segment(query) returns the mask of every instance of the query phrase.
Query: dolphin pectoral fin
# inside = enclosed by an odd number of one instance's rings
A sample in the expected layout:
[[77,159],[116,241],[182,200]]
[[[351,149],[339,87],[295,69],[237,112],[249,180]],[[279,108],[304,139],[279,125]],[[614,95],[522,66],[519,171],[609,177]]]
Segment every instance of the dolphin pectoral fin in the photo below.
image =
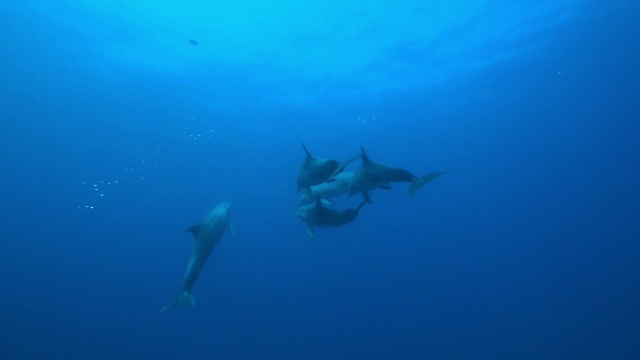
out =
[[236,235],[236,231],[234,226],[232,222],[228,222],[227,227],[232,236],[234,236]]
[[364,202],[372,204],[372,199],[371,201],[370,193],[366,191],[364,191],[363,190],[362,195],[364,199]]
[[364,205],[368,203],[370,204],[372,203],[371,196],[371,192],[369,192],[368,194],[367,192],[367,196],[357,207],[354,213],[357,215],[359,211]]
[[309,202],[313,201],[312,200],[312,194],[311,189],[309,186],[305,186],[307,187],[302,188],[302,194],[305,200]]
[[409,189],[409,196],[411,196],[423,186],[429,182],[442,175],[446,173],[447,172],[435,172],[419,177],[413,177],[411,181],[411,185]]
[[179,306],[184,306],[193,307],[195,304],[195,299],[186,291],[184,291],[184,293],[170,303],[160,310],[160,312],[164,312],[174,307]]
[[335,181],[335,176],[339,174],[345,170],[346,166],[346,164],[345,163],[341,163],[333,172],[329,177],[326,182],[330,182]]
[[336,203],[331,200],[326,198],[322,198],[321,201],[322,205],[325,206],[336,205],[334,204]]
[[308,225],[307,226],[307,232],[310,237],[313,238],[315,237],[315,230],[312,226]]
[[199,225],[195,225],[188,228],[187,231],[188,232],[192,233],[195,236],[193,237],[197,237],[200,231],[201,224],[197,224]]

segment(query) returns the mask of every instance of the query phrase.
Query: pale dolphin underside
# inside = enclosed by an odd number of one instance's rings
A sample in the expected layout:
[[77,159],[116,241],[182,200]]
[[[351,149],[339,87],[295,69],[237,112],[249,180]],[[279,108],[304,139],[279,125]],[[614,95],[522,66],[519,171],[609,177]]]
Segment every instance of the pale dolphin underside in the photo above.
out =
[[423,186],[427,183],[447,172],[436,172],[427,174],[419,177],[414,175],[406,170],[388,165],[374,162],[370,160],[362,147],[363,152],[361,153],[362,163],[353,176],[349,185],[349,197],[360,192],[366,199],[369,191],[379,188],[389,188],[389,184],[393,182],[407,182],[411,183],[408,193],[410,197]]
[[306,155],[304,160],[299,169],[297,180],[297,190],[300,191],[304,190],[311,186],[318,185],[328,181],[333,177],[342,172],[348,164],[354,161],[360,157],[360,153],[344,162],[340,162],[332,159],[326,159],[313,156],[308,150],[302,142],[302,146]]
[[346,209],[341,211],[330,209],[324,206],[321,198],[317,197],[314,203],[301,206],[298,209],[295,213],[307,226],[307,232],[310,237],[314,239],[315,231],[315,227],[338,227],[352,222],[357,216],[360,209],[369,201],[366,199],[361,202],[355,209]]
[[163,308],[160,312],[163,312],[178,305],[194,306],[195,300],[190,293],[201,271],[210,255],[222,237],[228,227],[233,236],[235,232],[230,221],[230,203],[223,202],[212,209],[201,224],[190,227],[186,231],[193,234],[195,239],[189,261],[182,288],[183,294]]
[[352,172],[344,171],[332,177],[331,181],[312,186],[303,191],[303,193],[300,205],[305,205],[314,202],[316,198],[322,198],[324,204],[330,203],[332,202],[328,199],[348,193],[349,184],[354,173]]

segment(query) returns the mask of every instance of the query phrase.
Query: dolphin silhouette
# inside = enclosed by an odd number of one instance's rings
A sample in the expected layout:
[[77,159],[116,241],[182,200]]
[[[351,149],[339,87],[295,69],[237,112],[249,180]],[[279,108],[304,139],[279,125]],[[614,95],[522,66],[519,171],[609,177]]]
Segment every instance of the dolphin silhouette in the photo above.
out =
[[200,273],[212,251],[216,246],[228,227],[232,235],[236,234],[230,221],[230,203],[223,202],[219,204],[210,211],[202,223],[188,228],[187,231],[193,234],[195,238],[182,288],[183,294],[170,303],[160,311],[163,312],[178,305],[194,306],[195,300],[190,293]]
[[300,206],[295,213],[307,226],[307,232],[311,238],[314,238],[315,232],[315,227],[338,227],[352,222],[357,217],[359,210],[369,201],[365,199],[354,209],[347,209],[339,211],[327,208],[323,205],[321,197],[317,197],[314,203]]
[[410,197],[423,186],[427,183],[447,172],[438,172],[430,173],[420,177],[414,175],[406,170],[388,165],[374,162],[370,160],[363,148],[362,149],[361,157],[363,162],[352,177],[348,189],[349,197],[361,192],[366,199],[369,191],[378,188],[389,188],[389,184],[393,182],[407,182],[411,183],[408,193]]
[[332,159],[326,159],[313,156],[308,150],[302,142],[302,145],[306,155],[306,157],[299,169],[297,180],[297,187],[298,191],[305,190],[311,186],[318,185],[325,182],[330,181],[330,179],[343,171],[347,165],[360,157],[360,154],[344,162],[340,162]]

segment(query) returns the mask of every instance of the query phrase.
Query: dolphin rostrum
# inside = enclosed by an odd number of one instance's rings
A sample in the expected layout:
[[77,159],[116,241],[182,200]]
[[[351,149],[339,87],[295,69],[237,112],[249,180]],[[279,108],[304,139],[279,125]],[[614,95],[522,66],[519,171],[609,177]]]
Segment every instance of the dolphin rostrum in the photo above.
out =
[[311,186],[320,184],[329,181],[334,176],[343,171],[348,164],[360,157],[360,154],[342,163],[335,160],[315,157],[308,151],[304,144],[301,144],[306,154],[305,160],[301,165],[298,173],[297,182],[297,187],[298,191],[304,190]]
[[314,203],[301,206],[298,209],[295,213],[300,219],[306,223],[307,227],[307,232],[311,238],[314,238],[315,232],[315,227],[338,227],[352,222],[357,216],[359,211],[369,200],[364,200],[354,209],[347,209],[339,211],[327,208],[323,205],[321,197],[317,197]]
[[362,147],[363,152],[361,153],[362,163],[353,176],[349,185],[349,197],[361,192],[366,199],[369,191],[378,188],[389,188],[390,182],[410,182],[411,184],[408,192],[410,197],[423,186],[427,183],[447,172],[438,172],[430,173],[420,177],[414,175],[406,170],[391,166],[371,161]]
[[175,306],[179,305],[194,306],[195,300],[190,293],[200,273],[212,251],[216,246],[228,227],[233,236],[235,232],[230,221],[230,203],[222,202],[212,209],[201,224],[190,227],[186,231],[193,234],[195,238],[186,273],[183,283],[183,294],[163,308],[161,313]]

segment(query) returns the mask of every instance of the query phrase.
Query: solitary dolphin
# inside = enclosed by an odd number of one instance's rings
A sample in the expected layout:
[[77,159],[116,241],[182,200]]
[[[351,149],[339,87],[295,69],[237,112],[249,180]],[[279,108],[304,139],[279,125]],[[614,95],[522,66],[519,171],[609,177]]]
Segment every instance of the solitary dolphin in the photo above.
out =
[[344,194],[348,194],[349,185],[354,174],[351,172],[344,171],[331,178],[332,181],[323,183],[309,187],[303,192],[303,197],[301,201],[303,205],[316,201],[314,200],[319,197],[331,203],[328,199]]
[[201,271],[213,249],[218,243],[228,227],[233,236],[235,232],[230,221],[230,210],[231,204],[223,202],[212,209],[201,224],[193,226],[186,230],[194,235],[195,239],[183,284],[183,294],[163,308],[161,313],[177,305],[185,305],[193,307],[195,303],[195,299],[190,294],[190,293]]
[[311,186],[320,184],[329,181],[334,176],[343,171],[348,164],[356,160],[361,155],[358,155],[342,163],[335,160],[314,157],[303,144],[301,144],[306,154],[305,160],[300,167],[297,179],[297,187],[298,191],[304,190]]
[[315,227],[338,227],[352,222],[357,216],[359,211],[369,200],[364,200],[354,209],[347,209],[340,211],[327,208],[322,204],[322,200],[318,196],[314,203],[305,205],[299,207],[295,214],[307,224],[307,232],[311,238],[314,238],[315,231]]
[[408,192],[411,197],[414,193],[427,183],[446,173],[444,172],[436,172],[418,177],[403,169],[371,161],[362,147],[363,152],[361,153],[362,163],[353,176],[349,185],[349,197],[361,192],[366,199],[369,191],[378,188],[389,188],[390,182],[410,182],[411,184]]

